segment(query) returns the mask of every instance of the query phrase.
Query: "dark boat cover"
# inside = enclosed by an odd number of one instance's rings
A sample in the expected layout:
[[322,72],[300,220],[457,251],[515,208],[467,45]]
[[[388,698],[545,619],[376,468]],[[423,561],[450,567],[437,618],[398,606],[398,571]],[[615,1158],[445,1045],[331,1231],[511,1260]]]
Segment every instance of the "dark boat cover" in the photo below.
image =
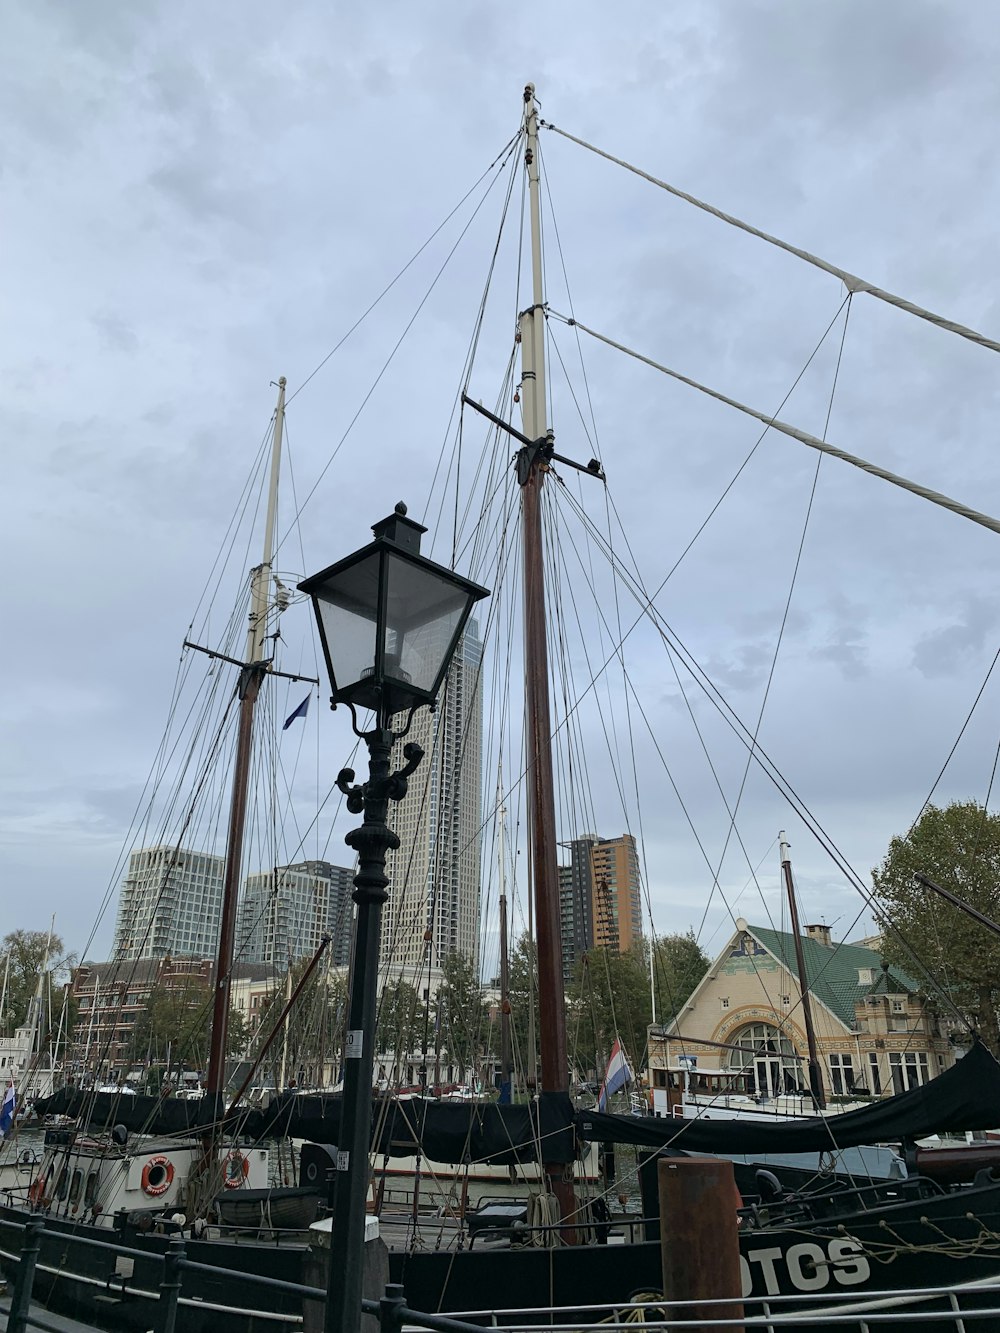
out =
[[[427,1098],[373,1100],[372,1150],[393,1157],[414,1155],[420,1149],[429,1160],[445,1163],[490,1162],[503,1165],[534,1160],[538,1143],[544,1143],[550,1160],[572,1160],[574,1139],[638,1145],[654,1149],[667,1146],[698,1153],[814,1152],[925,1137],[930,1134],[994,1128],[1000,1125],[1000,1065],[980,1042],[953,1067],[921,1087],[840,1115],[765,1122],[706,1116],[688,1120],[576,1111],[566,1094],[545,1094],[529,1105],[443,1102]],[[85,1092],[67,1087],[35,1103],[41,1115],[65,1115],[94,1130],[120,1124],[131,1132],[182,1136],[218,1123],[222,1107],[213,1097],[197,1100]],[[338,1144],[341,1108],[339,1095],[300,1095],[278,1096],[266,1110],[238,1110],[224,1121],[225,1130],[253,1140],[293,1136],[319,1143]]]

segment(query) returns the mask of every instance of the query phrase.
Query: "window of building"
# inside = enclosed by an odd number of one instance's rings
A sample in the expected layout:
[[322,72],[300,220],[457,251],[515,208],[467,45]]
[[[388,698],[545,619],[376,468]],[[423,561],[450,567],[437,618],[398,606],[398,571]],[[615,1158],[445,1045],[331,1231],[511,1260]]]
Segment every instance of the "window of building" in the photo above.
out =
[[927,1054],[923,1052],[890,1052],[889,1057],[890,1070],[895,1093],[900,1093],[921,1086],[927,1082],[930,1077]]
[[854,1076],[852,1056],[850,1054],[833,1052],[828,1057],[833,1095],[847,1096],[851,1094],[854,1086]]
[[722,997],[721,1000],[721,1009],[728,1009],[730,1005],[730,1001],[728,997]]
[[759,1097],[770,1097],[803,1091],[802,1063],[789,1039],[770,1024],[756,1023],[737,1030],[732,1039],[732,1045],[741,1049],[729,1053],[727,1068],[746,1076],[746,1081]]
[[874,1095],[880,1095],[882,1091],[882,1084],[878,1052],[874,1051],[868,1052],[869,1070],[869,1075],[871,1091]]
[[891,1002],[891,1009],[894,1014],[901,1014],[906,1012],[906,1003],[904,999],[894,998]]

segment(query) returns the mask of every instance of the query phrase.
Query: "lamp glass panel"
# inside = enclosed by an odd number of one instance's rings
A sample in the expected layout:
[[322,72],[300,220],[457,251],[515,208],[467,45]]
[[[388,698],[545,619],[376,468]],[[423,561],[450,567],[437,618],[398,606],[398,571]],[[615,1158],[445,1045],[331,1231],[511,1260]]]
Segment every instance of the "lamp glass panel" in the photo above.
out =
[[387,558],[387,581],[384,670],[386,678],[400,680],[425,693],[433,693],[447,665],[457,632],[469,603],[469,594],[466,588],[456,585],[447,570],[427,569],[391,553]]
[[377,551],[333,575],[323,586],[313,592],[319,612],[337,690],[343,690],[364,679],[370,679],[374,670],[380,557]]

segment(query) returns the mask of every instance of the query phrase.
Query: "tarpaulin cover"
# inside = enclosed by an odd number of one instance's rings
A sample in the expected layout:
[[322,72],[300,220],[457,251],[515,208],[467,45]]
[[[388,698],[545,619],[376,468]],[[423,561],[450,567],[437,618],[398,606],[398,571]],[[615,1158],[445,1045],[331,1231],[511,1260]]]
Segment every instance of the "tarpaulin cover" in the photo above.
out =
[[[535,1160],[537,1142],[542,1141],[542,1156],[554,1161],[572,1160],[574,1137],[655,1148],[668,1146],[700,1153],[814,1152],[925,1137],[934,1133],[995,1128],[1000,1124],[1000,1066],[984,1046],[977,1043],[955,1066],[921,1087],[839,1115],[762,1122],[713,1116],[710,1109],[699,1119],[668,1119],[575,1111],[567,1094],[548,1094],[527,1105],[447,1102],[430,1099],[375,1099],[372,1114],[372,1150],[395,1157],[415,1155],[419,1144],[428,1160],[445,1163],[486,1162],[501,1164]],[[69,1116],[94,1129],[121,1124],[131,1132],[179,1135],[203,1130],[219,1120],[216,1098],[193,1100],[62,1090],[35,1104],[41,1114]],[[341,1096],[299,1095],[277,1097],[266,1110],[239,1110],[225,1121],[224,1130],[256,1140],[271,1137],[296,1137],[319,1143],[338,1144]]]

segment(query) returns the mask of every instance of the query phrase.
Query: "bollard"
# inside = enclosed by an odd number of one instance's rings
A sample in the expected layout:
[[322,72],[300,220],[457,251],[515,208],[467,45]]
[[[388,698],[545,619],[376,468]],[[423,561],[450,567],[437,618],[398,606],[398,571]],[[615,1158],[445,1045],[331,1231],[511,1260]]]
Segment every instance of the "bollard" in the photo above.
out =
[[182,1283],[182,1272],[179,1262],[185,1258],[185,1249],[183,1237],[175,1236],[170,1239],[163,1260],[163,1274],[159,1287],[157,1333],[175,1333],[179,1300]]
[[714,1303],[697,1310],[685,1308],[668,1309],[668,1317],[685,1321],[684,1328],[692,1333],[709,1333],[716,1319],[739,1320],[743,1318],[742,1292],[737,1213],[738,1199],[732,1163],[717,1158],[665,1158],[658,1163],[658,1180],[663,1291],[666,1303],[703,1299]]
[[11,1304],[6,1326],[9,1333],[24,1333],[27,1327],[37,1258],[40,1250],[43,1222],[41,1218],[32,1217],[27,1222],[11,1299]]
[[398,1284],[386,1284],[385,1293],[380,1299],[379,1327],[381,1333],[400,1333],[403,1326],[403,1312],[405,1308],[405,1298],[403,1285]]

